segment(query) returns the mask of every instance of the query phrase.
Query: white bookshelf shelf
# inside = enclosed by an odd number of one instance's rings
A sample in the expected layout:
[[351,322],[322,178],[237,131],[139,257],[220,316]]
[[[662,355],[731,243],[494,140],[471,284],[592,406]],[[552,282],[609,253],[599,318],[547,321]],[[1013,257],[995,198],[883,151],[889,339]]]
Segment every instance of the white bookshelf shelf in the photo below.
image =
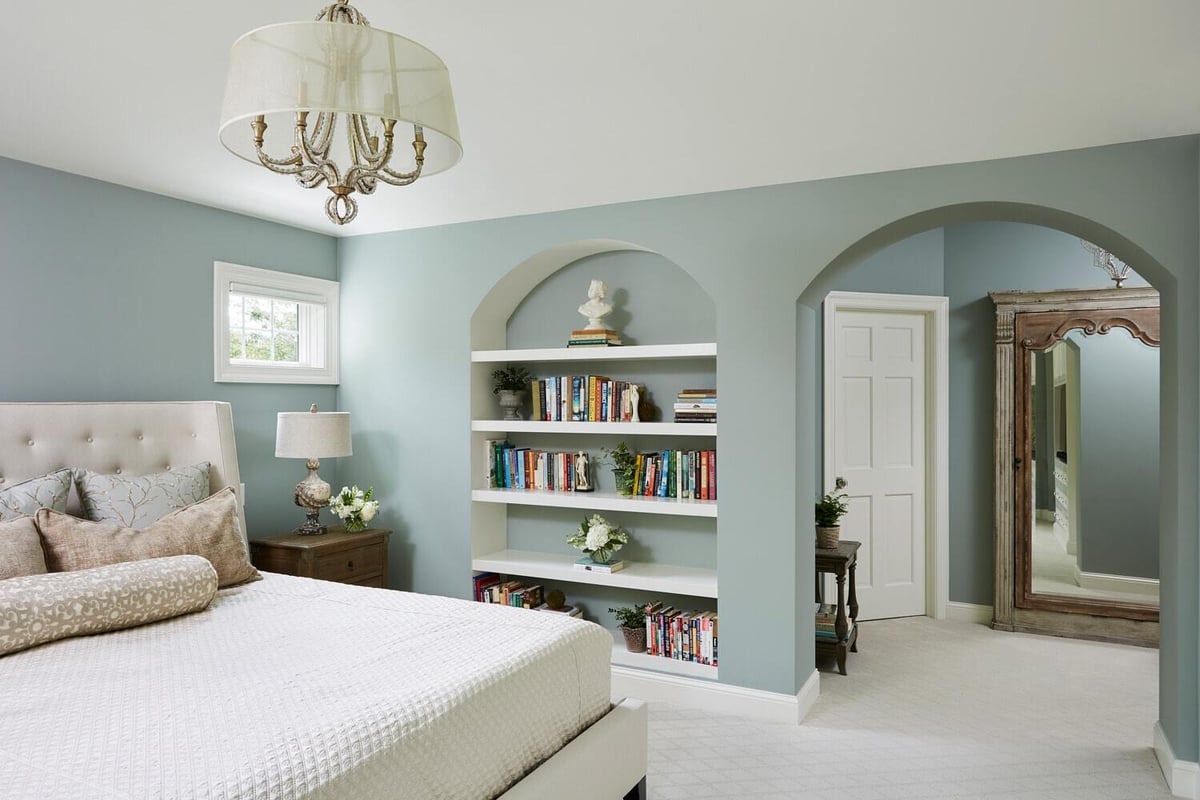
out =
[[717,518],[717,501],[637,496],[623,496],[613,492],[565,492],[542,490],[503,489],[476,489],[472,491],[472,501],[505,504],[612,511],[680,516]]
[[573,568],[577,556],[517,550],[503,550],[472,559],[472,570],[487,571],[510,575],[606,586],[671,594],[717,598],[717,575],[716,570],[645,562],[629,562],[621,572],[605,573],[585,571]]
[[597,435],[649,435],[715,437],[717,433],[717,423],[675,423],[589,422],[556,422],[529,420],[489,420],[472,420],[472,430],[487,432],[588,434]]
[[614,640],[611,661],[612,665],[658,671],[688,677],[716,680],[718,676],[718,667],[684,661],[641,653],[632,653],[627,650],[622,633],[618,630],[612,632]]
[[699,358],[716,357],[716,343],[689,343],[662,345],[637,345],[613,347],[579,348],[550,348],[472,351],[471,362],[480,363],[513,362],[600,361]]

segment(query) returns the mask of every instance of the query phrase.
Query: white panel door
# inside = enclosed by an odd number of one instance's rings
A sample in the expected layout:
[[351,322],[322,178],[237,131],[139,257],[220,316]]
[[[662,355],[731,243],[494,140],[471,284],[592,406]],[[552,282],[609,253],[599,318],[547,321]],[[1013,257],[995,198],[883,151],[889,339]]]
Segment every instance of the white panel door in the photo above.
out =
[[842,520],[841,538],[862,542],[857,565],[857,593],[861,620],[926,614],[926,347],[925,343],[926,315],[917,313],[838,311],[835,320],[835,353],[833,375],[825,378],[833,383],[833,441],[824,444],[832,458],[833,472],[825,477],[831,485],[837,475],[848,481],[849,512]]

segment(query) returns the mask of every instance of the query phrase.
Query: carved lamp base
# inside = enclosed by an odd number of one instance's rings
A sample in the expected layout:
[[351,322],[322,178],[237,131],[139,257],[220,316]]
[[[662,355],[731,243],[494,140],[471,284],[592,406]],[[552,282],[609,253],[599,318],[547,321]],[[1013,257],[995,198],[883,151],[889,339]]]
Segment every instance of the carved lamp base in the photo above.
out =
[[295,532],[304,535],[315,535],[326,534],[327,528],[319,522],[320,510],[329,504],[331,497],[331,485],[318,476],[319,459],[309,459],[306,464],[309,471],[308,476],[296,486],[294,497],[295,504],[306,511],[306,520]]

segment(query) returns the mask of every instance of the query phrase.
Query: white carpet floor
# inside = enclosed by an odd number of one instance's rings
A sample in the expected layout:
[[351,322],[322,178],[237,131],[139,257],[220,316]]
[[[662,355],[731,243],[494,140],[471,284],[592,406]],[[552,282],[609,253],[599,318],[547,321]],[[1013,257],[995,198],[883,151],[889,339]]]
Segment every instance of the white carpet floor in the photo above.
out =
[[1153,725],[1157,717],[1157,650],[995,631],[984,626],[912,618],[861,623],[858,653],[849,654],[847,677],[836,674],[833,663],[820,663],[821,696],[803,724],[797,726],[718,716],[660,704],[651,704],[648,788],[652,800],[719,798],[808,798],[815,800],[891,800],[895,798],[988,798],[992,800],[1136,800],[1170,797],[1151,747]]

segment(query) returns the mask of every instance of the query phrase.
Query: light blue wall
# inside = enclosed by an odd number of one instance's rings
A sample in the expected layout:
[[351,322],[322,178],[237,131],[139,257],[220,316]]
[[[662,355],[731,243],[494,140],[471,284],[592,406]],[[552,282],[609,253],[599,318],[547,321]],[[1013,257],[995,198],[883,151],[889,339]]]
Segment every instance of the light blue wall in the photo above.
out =
[[[221,400],[232,403],[241,474],[247,488],[246,511],[250,537],[259,538],[293,529],[304,516],[292,503],[292,488],[305,474],[303,462],[274,459],[275,414],[280,410],[305,410],[314,401],[327,410],[335,408],[336,387],[214,383],[212,343],[213,262],[218,260],[327,278],[336,278],[336,243],[329,237],[10,160],[0,159],[0,336],[8,349],[0,385],[0,401]],[[328,461],[321,473],[332,477],[336,464]]]
[[1158,578],[1158,494],[1159,366],[1158,351],[1133,338],[1121,327],[1101,336],[1086,336],[1077,332],[1068,337],[1079,346],[1080,435],[1079,508],[1071,511],[1078,515],[1081,570],[1089,572],[1150,578]]
[[[806,609],[812,598],[811,502],[816,493],[816,396],[797,382],[815,373],[819,305],[796,301],[819,272],[834,275],[888,245],[929,228],[985,219],[1044,223],[1099,243],[1133,261],[1164,290],[1163,412],[1163,562],[1174,565],[1165,579],[1160,717],[1177,753],[1194,758],[1197,720],[1197,409],[1197,248],[1200,243],[1196,141],[1190,138],[592,208],[347,239],[340,242],[339,259],[346,308],[343,407],[353,413],[364,444],[356,450],[353,469],[381,477],[386,522],[400,532],[392,566],[405,588],[464,595],[469,573],[469,335],[471,315],[495,283],[530,256],[564,242],[600,236],[649,247],[691,274],[715,303],[721,421],[722,496],[717,549],[723,641],[721,681],[783,693],[795,692],[812,671],[812,620]],[[990,489],[970,469],[953,487],[978,499],[972,518],[958,518],[956,538],[971,541],[953,567],[969,583],[991,580],[990,550],[978,533],[990,524]],[[992,376],[983,359],[957,366],[951,387],[961,399],[991,393]],[[991,332],[973,304],[951,333],[953,340]],[[1009,265],[1002,262],[972,294],[1004,286]],[[981,448],[969,423],[960,419],[950,437],[965,436],[971,453]],[[946,238],[946,284],[952,286],[951,237]],[[989,251],[981,244],[958,243],[956,252]],[[960,581],[951,591],[977,596]]]

